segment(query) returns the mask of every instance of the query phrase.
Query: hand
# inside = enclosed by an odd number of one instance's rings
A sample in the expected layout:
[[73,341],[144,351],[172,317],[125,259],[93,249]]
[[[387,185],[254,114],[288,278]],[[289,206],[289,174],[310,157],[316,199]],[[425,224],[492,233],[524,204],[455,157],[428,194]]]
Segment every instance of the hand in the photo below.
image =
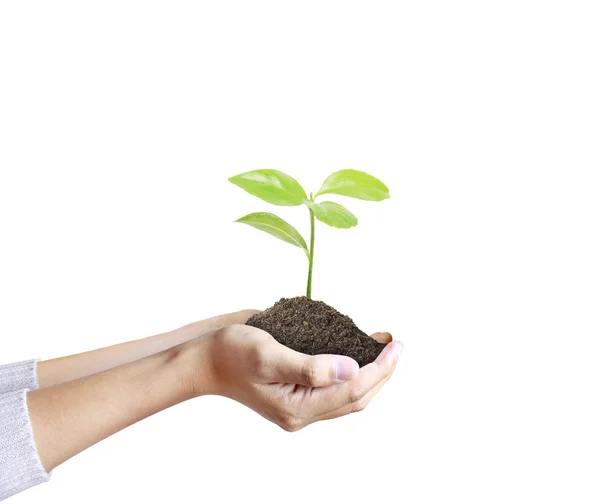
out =
[[[294,351],[279,343],[265,331],[245,325],[232,325],[208,334],[192,342],[196,349],[191,382],[194,395],[214,394],[229,397],[249,407],[264,417],[290,432],[296,431],[316,421],[334,418],[364,409],[373,397],[391,376],[403,346],[400,342],[392,342],[386,346],[377,359],[359,370],[358,364],[351,358],[334,355],[322,355],[310,356]],[[387,333],[378,333],[372,336],[382,343],[389,343],[392,337]]]
[[[77,366],[88,374],[27,393],[27,404],[40,459],[46,471],[50,471],[79,452],[126,427],[157,412],[198,395],[215,394],[227,396],[248,406],[288,431],[296,431],[311,423],[362,410],[392,374],[402,345],[396,341],[388,344],[376,361],[359,370],[356,362],[347,357],[331,355],[310,356],[296,352],[278,343],[264,331],[244,325],[220,326],[233,319],[244,321],[253,313],[247,310],[192,324],[168,334],[131,342],[133,349],[128,353],[129,361],[102,371],[97,369],[105,365],[111,356],[120,358],[117,346],[68,358],[63,377]],[[140,358],[151,347],[159,347],[181,338],[186,342]],[[379,333],[373,337],[386,344],[392,337],[386,333]],[[214,327],[211,331],[198,337],[207,325]]]

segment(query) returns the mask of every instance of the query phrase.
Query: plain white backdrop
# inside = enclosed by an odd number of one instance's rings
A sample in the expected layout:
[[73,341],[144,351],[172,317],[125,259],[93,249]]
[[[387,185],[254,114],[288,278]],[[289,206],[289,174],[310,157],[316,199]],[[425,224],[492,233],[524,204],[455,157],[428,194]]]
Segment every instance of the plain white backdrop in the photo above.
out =
[[339,198],[360,218],[357,229],[337,230],[318,223],[313,294],[348,314],[366,331],[388,330],[406,346],[394,377],[364,412],[288,434],[239,404],[212,396],[183,404],[144,421],[95,446],[55,470],[51,481],[13,498],[13,503],[190,502],[339,502],[464,503],[599,502],[600,268],[599,207],[600,129],[600,20],[593,1],[415,2],[148,1],[54,2],[3,0],[0,11],[0,362],[56,357],[162,332],[214,314],[245,308],[265,308],[281,297],[303,294],[307,262],[301,251],[233,221],[248,212],[273,209],[307,234],[307,214],[302,208],[273,208],[226,182],[229,176],[255,168],[280,168],[314,191],[331,171],[351,167],[378,175],[390,188],[392,199],[377,204]]

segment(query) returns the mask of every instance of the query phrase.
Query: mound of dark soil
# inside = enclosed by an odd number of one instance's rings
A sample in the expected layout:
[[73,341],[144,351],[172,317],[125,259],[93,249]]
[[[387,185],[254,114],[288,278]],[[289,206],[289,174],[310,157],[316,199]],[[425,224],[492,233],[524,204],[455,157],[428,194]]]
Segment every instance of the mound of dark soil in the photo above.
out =
[[335,354],[348,356],[356,360],[361,367],[375,360],[386,345],[375,340],[359,329],[349,317],[342,314],[324,302],[312,300],[303,296],[292,298],[283,298],[268,309],[252,316],[245,324],[264,330],[269,333],[280,343],[296,351],[311,355],[324,354]]

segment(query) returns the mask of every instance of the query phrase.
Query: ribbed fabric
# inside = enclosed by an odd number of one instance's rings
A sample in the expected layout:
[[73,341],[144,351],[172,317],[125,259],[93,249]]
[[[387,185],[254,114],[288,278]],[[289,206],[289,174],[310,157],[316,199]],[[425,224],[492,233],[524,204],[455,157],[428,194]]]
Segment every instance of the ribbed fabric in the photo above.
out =
[[25,389],[34,390],[38,388],[37,375],[37,364],[38,360],[28,360],[20,362],[4,365],[0,365],[0,394],[7,392]]
[[[5,390],[11,387],[23,387],[19,390],[6,391],[0,394],[0,501],[38,484],[50,480],[51,473],[46,472],[39,458],[33,435],[32,427],[27,404],[27,393],[29,388],[33,389],[37,388],[37,378],[36,373],[37,361],[28,361],[0,367],[0,390]],[[24,384],[29,387],[23,388]]]

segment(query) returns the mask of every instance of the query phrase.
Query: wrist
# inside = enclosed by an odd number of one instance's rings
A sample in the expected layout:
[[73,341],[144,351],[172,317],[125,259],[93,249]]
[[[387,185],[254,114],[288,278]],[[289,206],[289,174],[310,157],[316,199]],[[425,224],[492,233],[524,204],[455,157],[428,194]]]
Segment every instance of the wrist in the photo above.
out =
[[177,351],[180,355],[180,363],[181,381],[186,399],[190,399],[204,395],[209,395],[213,393],[214,388],[213,384],[214,380],[214,375],[210,358],[210,344],[212,333],[208,333],[203,335],[176,347]]

